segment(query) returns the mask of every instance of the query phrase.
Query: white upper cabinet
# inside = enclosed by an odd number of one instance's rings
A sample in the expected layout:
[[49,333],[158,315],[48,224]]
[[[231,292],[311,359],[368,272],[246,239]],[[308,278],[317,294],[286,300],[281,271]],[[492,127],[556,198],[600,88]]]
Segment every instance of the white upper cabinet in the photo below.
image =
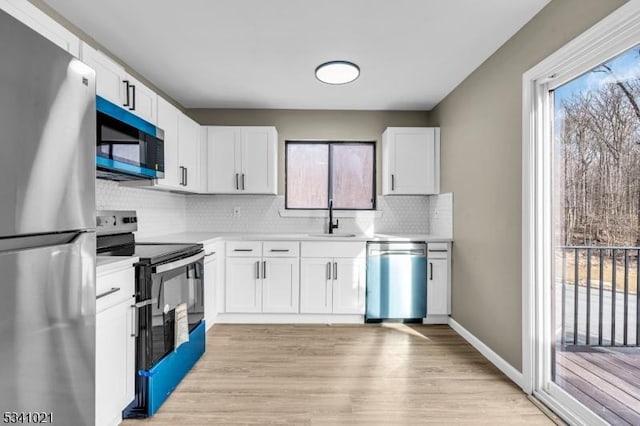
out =
[[251,127],[209,126],[207,130],[207,192],[225,194],[243,193],[252,194],[277,194],[277,130],[273,127]]
[[127,74],[124,68],[112,60],[106,55],[89,45],[83,42],[82,45],[82,60],[88,65],[96,71],[96,94],[111,102],[125,108],[126,98],[125,91]]
[[179,132],[178,127],[179,118],[182,113],[174,106],[162,98],[158,96],[158,106],[157,110],[158,116],[158,127],[164,131],[164,151],[165,175],[163,179],[157,179],[156,185],[170,189],[180,189],[182,180],[181,168],[179,170]]
[[72,33],[31,3],[25,0],[0,0],[0,8],[49,40],[70,53],[76,57],[80,57],[80,40]]
[[182,190],[190,192],[198,192],[201,190],[200,183],[200,154],[201,138],[200,125],[196,122],[180,112],[178,122],[179,145],[178,160],[178,167],[180,174]]
[[383,134],[382,147],[383,195],[426,195],[439,193],[440,179],[440,128],[410,128],[388,127]]
[[120,65],[103,53],[83,42],[82,47],[82,60],[96,71],[96,91],[98,95],[123,108],[133,113],[139,117],[155,125],[157,121],[157,108],[158,98],[157,94],[132,76]]
[[155,92],[129,74],[127,74],[124,86],[123,87],[125,91],[125,99],[128,91],[128,109],[141,118],[151,123],[156,124],[157,122],[157,108],[158,98],[159,98]]

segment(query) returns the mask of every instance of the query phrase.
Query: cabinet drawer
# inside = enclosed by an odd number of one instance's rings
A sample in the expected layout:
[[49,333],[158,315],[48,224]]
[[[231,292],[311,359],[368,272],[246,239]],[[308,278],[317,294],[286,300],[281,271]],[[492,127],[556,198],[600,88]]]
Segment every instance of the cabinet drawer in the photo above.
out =
[[299,257],[299,242],[295,241],[264,241],[263,244],[263,257]]
[[351,258],[364,257],[366,253],[366,246],[364,242],[301,242],[301,257],[312,258],[318,258],[322,257],[327,258]]
[[448,258],[449,254],[449,243],[427,243],[427,257],[430,259],[444,259]]
[[226,257],[262,257],[262,241],[228,241],[226,244]]
[[132,267],[116,272],[98,276],[96,282],[96,313],[100,312],[125,300],[131,299],[135,292],[135,269]]

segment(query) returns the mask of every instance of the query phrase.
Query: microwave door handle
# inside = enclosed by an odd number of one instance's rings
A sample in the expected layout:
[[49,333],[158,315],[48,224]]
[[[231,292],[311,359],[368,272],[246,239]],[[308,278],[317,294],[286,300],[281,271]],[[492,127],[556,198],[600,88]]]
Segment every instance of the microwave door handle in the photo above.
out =
[[190,264],[204,259],[204,252],[202,251],[198,253],[189,257],[165,264],[159,265],[153,268],[153,273],[161,273],[173,270]]

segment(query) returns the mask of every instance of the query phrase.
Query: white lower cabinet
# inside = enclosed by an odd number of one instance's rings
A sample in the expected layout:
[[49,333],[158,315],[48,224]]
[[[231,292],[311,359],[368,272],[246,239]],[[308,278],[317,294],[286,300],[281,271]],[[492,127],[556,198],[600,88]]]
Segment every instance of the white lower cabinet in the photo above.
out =
[[301,263],[301,284],[300,288],[301,298],[300,312],[312,314],[328,313],[337,314],[364,314],[364,305],[366,274],[366,265],[364,259],[354,259],[322,258],[312,259],[302,258]]
[[271,313],[297,313],[299,306],[299,262],[297,258],[293,259],[289,258],[264,258],[263,262],[262,289],[262,312]]
[[333,285],[331,267],[332,269],[332,259],[319,259],[313,258],[309,259],[303,258],[300,262],[301,267],[300,278],[300,313],[320,314],[331,313],[333,306]]
[[321,242],[303,242],[301,246],[300,299],[300,313],[318,314],[322,313],[364,315],[366,280],[365,244],[353,242],[337,242],[333,243]]
[[231,241],[227,243],[226,276],[225,295],[226,293],[225,313],[298,313],[299,307],[299,271],[298,242],[263,242],[249,241],[245,242]]
[[429,262],[429,276],[427,290],[427,311],[428,315],[449,315],[450,313],[448,300],[449,300],[447,264],[448,263],[447,259],[431,259]]
[[334,265],[335,273],[333,276],[333,307],[332,312],[336,314],[363,314],[364,310],[366,279],[366,264],[364,259],[334,259]]
[[134,316],[136,312],[133,306],[135,302],[134,291],[134,269],[131,267],[124,270],[97,276],[96,328],[96,426],[109,426],[118,425],[122,419],[122,410],[134,399],[135,359],[135,325]]
[[206,325],[206,330],[209,330],[213,326],[217,314],[218,294],[219,258],[219,253],[218,244],[207,246],[204,247],[205,254],[204,265],[204,304],[205,312],[204,316]]
[[428,276],[427,281],[427,322],[434,323],[446,323],[448,317],[451,313],[451,283],[450,279],[451,259],[450,255],[451,247],[449,243],[429,243],[427,247]]
[[262,287],[260,277],[261,258],[250,257],[246,258],[242,257],[228,257],[226,260],[226,313],[254,313],[262,311]]

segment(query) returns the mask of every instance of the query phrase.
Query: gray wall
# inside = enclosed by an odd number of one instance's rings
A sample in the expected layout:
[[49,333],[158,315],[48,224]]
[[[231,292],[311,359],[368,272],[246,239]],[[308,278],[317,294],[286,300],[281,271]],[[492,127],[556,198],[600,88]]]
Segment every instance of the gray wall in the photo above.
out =
[[441,178],[442,192],[454,192],[454,232],[452,302],[453,318],[516,368],[522,370],[521,298],[521,208],[522,74],[622,4],[624,0],[554,0],[464,81],[429,114],[430,125],[441,125]]
[[189,109],[186,113],[202,125],[235,125],[276,126],[278,133],[278,194],[284,194],[284,141],[290,139],[362,140],[367,141],[378,141],[376,149],[378,175],[376,184],[378,193],[381,193],[381,135],[386,127],[395,126],[425,126],[427,122],[427,113],[411,111],[364,111],[300,110],[226,109]]

